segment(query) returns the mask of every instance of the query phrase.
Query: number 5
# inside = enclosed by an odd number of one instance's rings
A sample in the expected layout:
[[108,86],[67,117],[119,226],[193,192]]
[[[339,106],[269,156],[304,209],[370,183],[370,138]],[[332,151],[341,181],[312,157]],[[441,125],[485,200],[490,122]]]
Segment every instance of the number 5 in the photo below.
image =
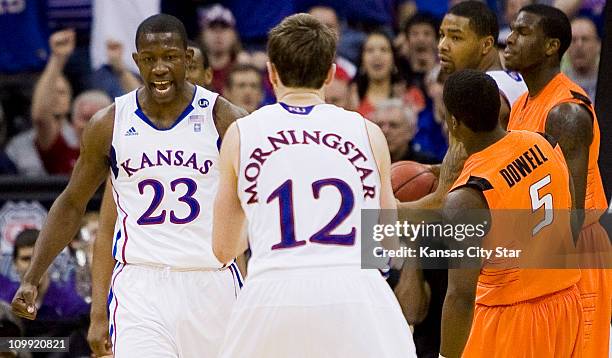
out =
[[532,214],[543,206],[544,206],[545,214],[544,219],[533,228],[532,232],[532,236],[535,236],[540,230],[549,225],[553,222],[553,197],[551,193],[546,194],[540,198],[539,190],[549,184],[550,184],[551,180],[550,174],[530,186],[529,190],[531,199],[532,209]]

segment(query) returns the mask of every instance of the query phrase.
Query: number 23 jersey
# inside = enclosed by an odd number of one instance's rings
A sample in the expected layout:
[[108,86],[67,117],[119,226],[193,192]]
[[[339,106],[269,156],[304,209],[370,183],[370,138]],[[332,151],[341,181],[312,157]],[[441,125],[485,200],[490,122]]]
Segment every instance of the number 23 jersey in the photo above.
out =
[[361,209],[380,209],[380,177],[367,134],[365,119],[358,114],[327,104],[304,107],[296,107],[278,103],[264,107],[237,121],[240,137],[240,160],[238,172],[238,194],[248,221],[249,242],[252,254],[249,264],[249,275],[253,276],[270,269],[278,269],[343,266],[359,268],[361,263],[360,238]]
[[213,110],[217,94],[196,86],[192,101],[179,116],[170,128],[160,130],[146,115],[138,102],[136,90],[115,99],[116,108],[111,151],[111,176],[115,201],[117,205],[117,219],[112,253],[115,259],[123,263],[165,266],[180,268],[218,268],[222,266],[212,253],[212,211],[219,178],[218,165],[220,139],[213,118]]

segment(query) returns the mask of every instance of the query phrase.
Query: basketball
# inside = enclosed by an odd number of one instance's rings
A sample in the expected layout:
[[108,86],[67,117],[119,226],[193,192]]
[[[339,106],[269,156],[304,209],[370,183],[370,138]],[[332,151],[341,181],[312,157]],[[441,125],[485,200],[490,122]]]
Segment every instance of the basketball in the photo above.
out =
[[409,161],[400,161],[392,164],[391,169],[391,179],[393,192],[396,198],[403,202],[417,200],[432,192],[436,189],[438,183],[438,179],[428,166],[417,162]]

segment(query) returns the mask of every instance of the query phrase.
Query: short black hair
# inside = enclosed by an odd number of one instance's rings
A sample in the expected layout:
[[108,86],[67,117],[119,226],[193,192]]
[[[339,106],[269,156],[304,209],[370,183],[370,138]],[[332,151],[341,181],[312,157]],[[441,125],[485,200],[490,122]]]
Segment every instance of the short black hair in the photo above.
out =
[[13,250],[13,261],[17,260],[18,252],[21,248],[28,247],[33,247],[37,240],[40,231],[36,229],[25,229],[18,234],[15,239]]
[[199,49],[202,55],[203,59],[203,66],[205,70],[209,69],[210,67],[210,62],[207,53],[204,46],[199,42],[194,41],[192,40],[188,40],[187,42],[187,46]]
[[499,35],[499,27],[497,18],[494,12],[484,3],[477,1],[465,1],[454,6],[447,12],[450,14],[462,17],[469,19],[469,24],[472,30],[478,35],[482,37],[487,36],[492,36],[496,45]]
[[483,72],[469,69],[459,71],[449,76],[445,83],[443,93],[443,100],[447,109],[459,122],[463,123],[474,132],[488,132],[494,130],[498,125],[498,119],[500,107],[500,99],[499,90],[493,78]]
[[140,24],[137,29],[135,41],[137,51],[139,47],[138,45],[140,37],[147,33],[174,33],[178,34],[185,49],[187,48],[187,44],[188,36],[184,24],[177,18],[171,15],[165,14],[157,14],[149,17],[142,22]]
[[437,37],[438,33],[440,24],[438,19],[431,14],[427,12],[419,12],[414,15],[408,19],[405,23],[403,27],[403,33],[407,36],[411,28],[416,25],[423,24],[429,25],[433,30]]
[[560,40],[560,46],[558,54],[559,60],[561,59],[566,51],[569,47],[572,39],[571,24],[568,18],[564,12],[554,7],[540,4],[533,4],[522,7],[519,12],[526,12],[534,14],[541,17],[540,24],[545,35],[549,38],[555,38]]

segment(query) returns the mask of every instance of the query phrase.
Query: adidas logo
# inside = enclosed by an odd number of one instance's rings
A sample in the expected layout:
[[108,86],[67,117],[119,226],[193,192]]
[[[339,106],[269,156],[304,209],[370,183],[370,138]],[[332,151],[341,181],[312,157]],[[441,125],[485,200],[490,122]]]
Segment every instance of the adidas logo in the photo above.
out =
[[138,132],[134,129],[136,128],[132,127],[127,131],[126,130],[125,136],[131,136],[138,135]]

